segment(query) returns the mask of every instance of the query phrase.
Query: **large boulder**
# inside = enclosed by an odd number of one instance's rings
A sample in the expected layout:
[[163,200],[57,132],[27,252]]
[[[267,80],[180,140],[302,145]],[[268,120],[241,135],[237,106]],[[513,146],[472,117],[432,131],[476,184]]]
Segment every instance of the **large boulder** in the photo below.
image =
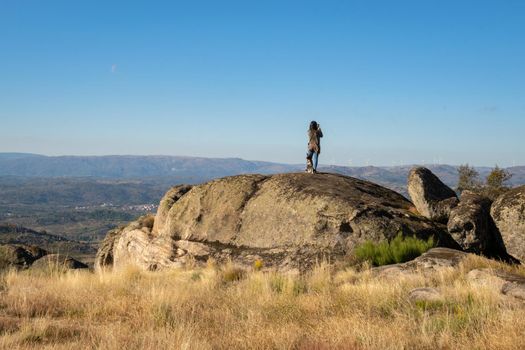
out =
[[257,175],[244,175],[228,177],[191,187],[176,187],[169,191],[163,199],[153,225],[141,219],[110,233],[102,244],[95,265],[98,269],[108,266],[122,266],[133,264],[151,270],[213,259],[221,261],[231,259],[239,263],[250,264],[260,259],[267,265],[286,269],[305,269],[321,259],[341,259],[359,243],[368,240],[379,241],[391,239],[399,232],[416,235],[424,239],[433,235],[440,245],[458,247],[443,227],[414,213],[415,209],[411,203],[398,193],[369,182],[335,174],[316,174],[293,173],[269,176]]
[[172,206],[185,194],[190,190],[191,190],[192,186],[188,185],[180,185],[172,188],[165,194],[161,201],[157,210],[156,218],[157,218],[154,222],[153,230],[157,232],[162,231],[167,220],[167,217]]
[[446,268],[457,267],[469,254],[460,250],[441,247],[437,247],[429,250],[413,260],[403,263],[393,264],[375,267],[371,270],[378,275],[383,277],[395,279],[404,274],[412,274],[418,272],[430,272]]
[[101,269],[105,266],[113,266],[113,253],[115,240],[121,236],[123,231],[125,227],[119,227],[109,231],[104,239],[100,244],[96,255],[95,262],[95,269],[97,270]]
[[496,225],[499,230],[508,253],[521,261],[525,261],[525,186],[521,186],[508,191],[496,199],[493,204],[491,210],[491,215]]
[[412,201],[420,214],[427,218],[447,224],[450,212],[458,203],[458,199],[456,193],[446,185],[435,175],[429,169],[422,167],[415,167],[409,172],[408,181],[408,192]]
[[466,251],[491,257],[497,257],[504,258],[507,254],[501,236],[490,215],[492,200],[471,191],[466,190],[462,192],[459,204],[451,210],[447,227],[450,234],[461,247]]
[[28,268],[36,260],[48,254],[49,253],[45,250],[36,246],[29,245],[15,244],[5,244],[0,246],[0,268],[14,267],[15,268]]

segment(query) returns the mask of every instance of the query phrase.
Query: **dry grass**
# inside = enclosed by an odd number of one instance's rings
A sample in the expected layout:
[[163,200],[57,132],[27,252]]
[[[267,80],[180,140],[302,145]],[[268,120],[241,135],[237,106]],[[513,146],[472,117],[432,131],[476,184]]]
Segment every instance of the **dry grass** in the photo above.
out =
[[[258,271],[244,272],[231,265],[218,267],[211,263],[207,268],[158,272],[142,272],[131,268],[113,273],[94,274],[86,271],[54,272],[48,274],[10,271],[3,275],[0,302],[0,348],[13,349],[281,349],[515,349],[525,348],[525,307],[515,300],[503,298],[491,288],[470,285],[463,275],[472,268],[485,267],[502,268],[525,275],[523,267],[509,267],[480,258],[468,258],[459,269],[446,269],[427,276],[419,274],[391,279],[378,278],[368,270],[358,272],[351,269],[335,271],[329,265],[321,265],[307,275],[298,276]],[[445,297],[445,302],[424,305],[411,303],[407,296],[410,289],[424,286],[437,286]]]

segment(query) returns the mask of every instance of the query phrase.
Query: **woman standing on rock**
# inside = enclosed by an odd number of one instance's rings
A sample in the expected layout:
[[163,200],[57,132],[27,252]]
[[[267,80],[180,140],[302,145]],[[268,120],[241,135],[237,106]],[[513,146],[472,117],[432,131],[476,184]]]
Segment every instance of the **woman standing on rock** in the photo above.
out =
[[321,150],[320,142],[320,138],[322,138],[323,134],[319,124],[315,121],[311,121],[310,126],[308,132],[308,139],[309,137],[308,145],[307,158],[306,156],[307,161],[307,165],[306,172],[311,173],[317,173],[318,158]]

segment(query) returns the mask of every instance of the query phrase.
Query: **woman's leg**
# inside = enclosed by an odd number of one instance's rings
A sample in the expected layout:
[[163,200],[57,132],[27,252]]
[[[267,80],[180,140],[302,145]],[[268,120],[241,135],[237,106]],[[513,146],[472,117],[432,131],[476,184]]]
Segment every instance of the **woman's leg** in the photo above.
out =
[[306,156],[307,159],[312,159],[312,157],[314,153],[314,151],[310,150],[308,150]]
[[319,154],[316,152],[314,152],[313,155],[313,164],[314,170],[317,170],[318,160]]
[[313,169],[313,164],[312,159],[314,152],[310,150],[309,149],[306,155],[306,167],[305,171],[308,172],[312,171]]

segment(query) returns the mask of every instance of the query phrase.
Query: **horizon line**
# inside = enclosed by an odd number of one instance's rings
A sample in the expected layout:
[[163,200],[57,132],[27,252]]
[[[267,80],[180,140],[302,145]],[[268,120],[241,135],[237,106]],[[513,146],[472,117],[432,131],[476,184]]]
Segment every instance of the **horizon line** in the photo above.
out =
[[[70,154],[52,155],[28,152],[0,152],[0,155],[4,155],[8,154],[15,155],[21,155],[45,157],[49,158],[70,157],[83,157],[92,158],[115,157],[155,157],[178,158],[192,158],[197,159],[224,160],[235,159],[250,162],[256,162],[273,164],[277,165],[298,166],[302,166],[302,163],[293,163],[277,162],[262,160],[247,159],[239,157],[210,157],[202,156],[180,155],[156,154],[116,154],[94,155],[80,155]],[[409,166],[445,166],[458,167],[462,165],[468,165],[477,168],[494,168],[497,164],[493,166],[481,165],[477,165],[468,163],[460,164],[438,163],[408,163],[396,165],[375,165],[371,164],[367,165],[350,165],[330,164],[322,163],[320,162],[319,166],[326,167],[366,168],[368,167],[387,168],[397,168]],[[504,169],[525,166],[525,165],[499,166]]]

